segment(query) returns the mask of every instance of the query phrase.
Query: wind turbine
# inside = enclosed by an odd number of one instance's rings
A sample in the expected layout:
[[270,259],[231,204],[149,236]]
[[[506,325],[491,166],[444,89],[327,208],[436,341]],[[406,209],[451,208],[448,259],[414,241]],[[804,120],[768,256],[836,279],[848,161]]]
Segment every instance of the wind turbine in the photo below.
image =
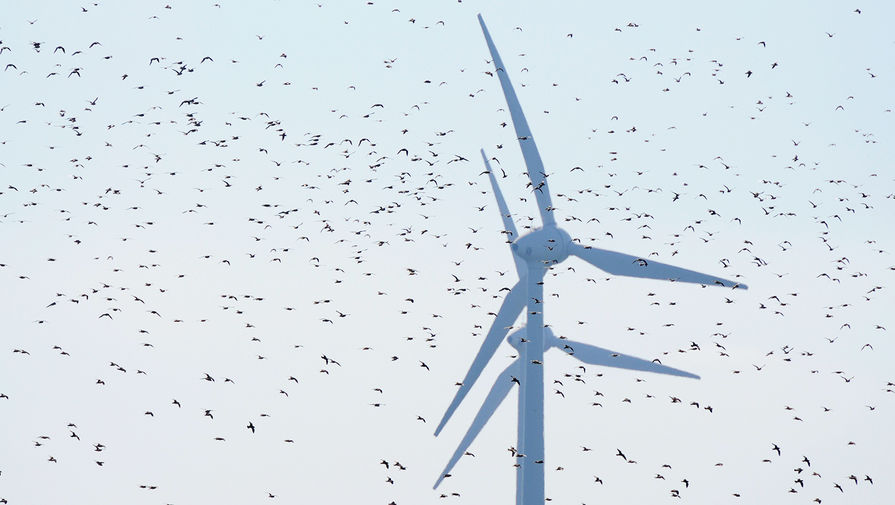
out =
[[542,227],[520,237],[492,172],[486,154],[481,151],[503,221],[505,231],[520,279],[507,294],[490,329],[465,377],[435,432],[439,434],[480,375],[522,310],[526,309],[526,327],[511,334],[507,341],[518,350],[518,358],[500,374],[463,439],[434,486],[438,487],[475,438],[514,384],[518,385],[517,488],[516,505],[542,505],[544,501],[544,351],[554,347],[561,349],[584,363],[687,377],[699,379],[696,375],[656,363],[591,345],[557,338],[543,323],[543,279],[547,269],[573,255],[610,274],[718,286],[748,289],[744,284],[622,253],[580,245],[572,241],[568,233],[557,226],[542,160],[504,65],[480,14],[478,18],[504,94],[540,213]]

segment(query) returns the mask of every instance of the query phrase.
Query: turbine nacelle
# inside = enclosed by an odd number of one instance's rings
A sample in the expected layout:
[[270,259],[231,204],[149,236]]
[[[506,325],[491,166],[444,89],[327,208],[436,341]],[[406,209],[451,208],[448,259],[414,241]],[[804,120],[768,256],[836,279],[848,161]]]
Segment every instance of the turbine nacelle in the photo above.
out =
[[540,263],[548,266],[562,262],[569,256],[571,239],[568,233],[556,226],[545,226],[521,237],[510,245],[513,253],[528,264]]

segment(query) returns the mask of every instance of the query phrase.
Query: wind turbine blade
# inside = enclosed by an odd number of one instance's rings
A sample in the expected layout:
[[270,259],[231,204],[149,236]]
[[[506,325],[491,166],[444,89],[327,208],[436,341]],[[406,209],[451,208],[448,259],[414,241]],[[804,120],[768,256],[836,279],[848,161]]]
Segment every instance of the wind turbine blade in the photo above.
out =
[[542,161],[533,137],[505,67],[480,13],[478,18],[495,66],[495,70],[502,87],[532,186],[544,227],[556,226],[551,198]]
[[[506,234],[507,242],[511,244],[514,241],[519,237],[511,215],[498,185],[497,181],[484,150],[480,149],[483,159],[495,196]],[[511,249],[511,253],[515,263],[518,276],[522,279],[527,270],[523,262]]]
[[505,398],[513,386],[513,377],[519,375],[520,364],[518,359],[511,364],[499,375],[479,410],[471,425],[433,487],[433,489],[437,488],[444,478],[445,474],[448,474],[459,460],[465,453],[482,429]]
[[574,243],[570,247],[570,253],[606,272],[615,275],[694,283],[712,286],[724,286],[745,289],[749,288],[744,284],[724,279],[714,276],[630,255],[597,248],[586,248]]
[[445,413],[435,432],[435,437],[439,434],[454,412],[470,390],[488,362],[494,354],[508,332],[508,328],[516,319],[525,306],[525,297],[526,289],[520,280],[508,293],[494,321],[473,362],[455,396]]
[[691,373],[632,356],[619,353],[606,349],[588,344],[574,341],[556,339],[551,342],[552,346],[560,349],[579,360],[585,363],[596,365],[670,375],[699,379],[699,376]]
[[498,208],[501,214],[508,241],[513,242],[519,237],[507,205],[494,175],[489,161],[483,148],[480,151],[489,176],[490,181],[497,201]]

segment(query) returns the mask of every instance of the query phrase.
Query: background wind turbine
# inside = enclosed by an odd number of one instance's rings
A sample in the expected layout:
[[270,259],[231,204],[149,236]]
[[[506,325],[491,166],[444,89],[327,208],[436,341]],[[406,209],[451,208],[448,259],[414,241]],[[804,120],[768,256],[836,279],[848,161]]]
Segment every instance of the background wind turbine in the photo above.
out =
[[[480,14],[479,21],[504,93],[542,221],[542,227],[519,238],[486,156],[482,153],[495,195],[520,279],[507,294],[485,339],[462,383],[435,432],[437,436],[478,378],[523,308],[527,309],[524,341],[520,331],[512,335],[510,343],[520,352],[518,358],[500,375],[463,440],[435,485],[439,484],[482,428],[514,383],[519,385],[517,460],[517,505],[544,504],[544,394],[543,361],[544,351],[560,342],[549,330],[545,330],[543,319],[543,279],[547,269],[574,255],[609,274],[747,289],[745,285],[706,274],[618,252],[582,246],[572,241],[568,233],[557,226],[545,171],[533,137],[503,63]],[[637,358],[616,353],[598,347],[572,342],[560,347],[587,363],[697,378],[692,374]]]

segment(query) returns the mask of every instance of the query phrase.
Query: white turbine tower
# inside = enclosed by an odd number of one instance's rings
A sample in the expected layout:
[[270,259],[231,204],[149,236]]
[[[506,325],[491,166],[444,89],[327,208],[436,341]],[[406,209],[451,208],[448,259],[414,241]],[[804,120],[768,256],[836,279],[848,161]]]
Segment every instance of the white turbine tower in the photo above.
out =
[[543,226],[520,238],[484,152],[482,154],[495,195],[520,279],[507,294],[485,339],[462,383],[434,433],[439,434],[480,375],[522,310],[527,307],[525,329],[513,333],[507,340],[518,352],[518,358],[501,373],[457,449],[436,482],[437,487],[463,454],[513,386],[518,385],[517,493],[516,505],[543,505],[545,500],[544,487],[544,396],[543,357],[546,350],[557,347],[584,363],[695,378],[699,376],[687,372],[591,345],[557,338],[543,323],[543,279],[547,269],[573,255],[610,274],[745,289],[745,285],[713,276],[613,251],[582,246],[572,241],[568,233],[557,226],[543,165],[534,140],[502,61],[480,14],[479,20],[503,90],[539,209]]

